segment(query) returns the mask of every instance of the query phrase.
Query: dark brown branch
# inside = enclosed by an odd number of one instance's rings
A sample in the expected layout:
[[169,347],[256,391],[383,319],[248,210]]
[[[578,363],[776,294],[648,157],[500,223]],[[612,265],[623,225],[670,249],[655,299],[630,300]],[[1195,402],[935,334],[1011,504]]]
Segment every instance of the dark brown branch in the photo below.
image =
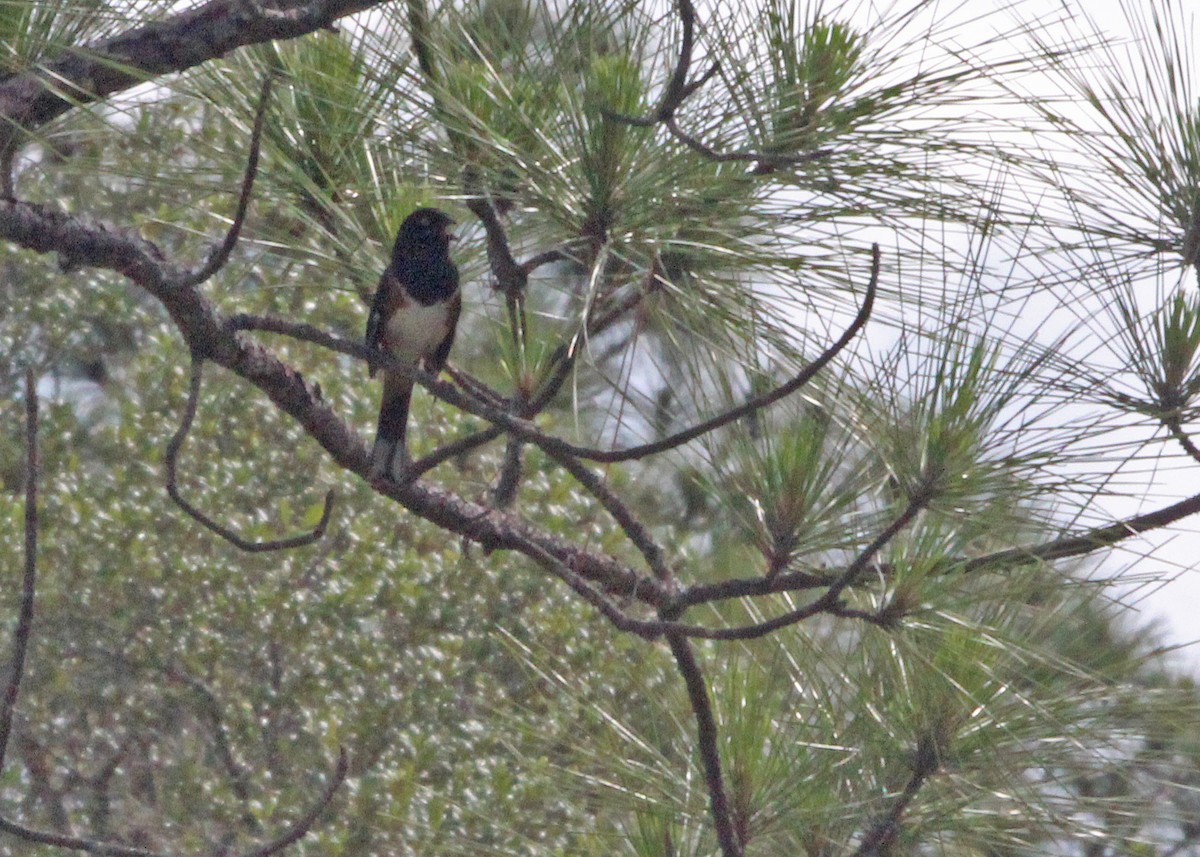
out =
[[204,283],[215,274],[226,264],[236,245],[247,214],[258,166],[264,120],[274,73],[269,73],[263,82],[253,124],[249,148],[249,153],[236,209],[229,229],[222,243],[214,247],[207,261],[195,271],[183,278],[182,286],[189,287]]
[[177,486],[177,464],[178,456],[195,418],[202,378],[202,360],[193,359],[188,399],[180,426],[168,444],[164,457],[166,472],[166,490],[173,501],[188,515],[211,531],[245,552],[255,553],[293,549],[311,544],[323,537],[330,519],[336,494],[332,489],[327,492],[321,517],[315,528],[310,532],[282,539],[259,542],[248,541],[199,510],[182,497]]
[[305,814],[273,841],[249,853],[246,857],[270,857],[302,839],[311,829],[328,806],[347,776],[348,770],[348,757],[344,747],[339,747],[338,761],[329,783],[319,800]]
[[513,296],[524,290],[527,280],[527,273],[524,266],[517,263],[511,252],[511,246],[505,229],[491,201],[485,197],[475,195],[466,201],[466,206],[478,219],[483,226],[487,240],[486,250],[490,268],[498,289],[508,296]]
[[554,262],[570,260],[570,256],[562,249],[553,249],[539,253],[520,264],[520,268],[523,274],[527,277],[540,267]]
[[665,586],[673,587],[674,576],[667,564],[661,547],[625,502],[607,487],[604,480],[573,457],[555,455],[554,459],[593,496],[616,521],[627,538],[642,555],[650,569]]
[[413,44],[413,50],[418,62],[418,66],[425,77],[430,83],[436,82],[437,72],[431,49],[428,42],[429,16],[427,7],[424,0],[407,0],[408,23]]
[[[619,630],[638,635],[649,642],[665,634],[666,623],[654,620],[642,620],[629,616],[608,597],[597,589],[568,565],[535,545],[522,552],[543,568],[564,582],[586,602],[595,608]],[[629,597],[637,598],[638,594],[636,585]],[[646,585],[653,585],[653,581],[645,580]]]
[[765,172],[798,164],[823,159],[831,153],[828,149],[821,149],[790,154],[759,152],[748,150],[738,150],[727,152],[721,152],[709,146],[683,130],[674,119],[664,120],[664,125],[673,136],[694,151],[715,162],[743,162],[756,164],[756,168]]
[[966,561],[957,567],[967,572],[975,572],[992,568],[1042,561],[1048,561],[1086,555],[1149,531],[1162,528],[1200,511],[1200,493],[1153,512],[1131,517],[1105,526],[1095,528],[1083,534],[1059,538],[1039,545],[1003,550]]
[[419,478],[423,474],[444,462],[465,454],[503,435],[503,430],[495,425],[486,429],[463,437],[439,447],[429,454],[413,462],[406,468],[405,475],[410,480]]
[[551,452],[542,441],[554,444],[560,452],[604,464],[643,458],[675,448],[749,415],[791,395],[807,383],[852,341],[870,317],[877,288],[880,268],[880,250],[878,244],[873,244],[871,272],[864,301],[852,323],[836,342],[784,384],[748,400],[740,406],[654,442],[619,450],[600,450],[577,446],[542,434],[540,439],[532,437],[525,438]]
[[723,857],[742,857],[742,844],[736,835],[720,762],[717,725],[713,713],[706,683],[689,641],[680,634],[673,633],[666,636],[680,673],[684,679],[697,729],[697,746],[701,760],[715,828]]
[[939,770],[940,764],[936,743],[931,736],[923,736],[916,750],[912,773],[903,791],[898,795],[889,811],[867,831],[853,857],[889,857],[893,852],[893,847],[899,834],[902,816],[929,778]]
[[38,405],[35,376],[32,369],[27,369],[25,376],[26,457],[24,511],[24,567],[21,599],[13,641],[13,650],[9,670],[8,682],[0,708],[0,773],[2,771],[10,736],[15,708],[24,674],[24,666],[30,638],[35,604],[37,544],[39,526],[37,506],[37,484],[39,467],[37,438],[38,432]]
[[504,459],[496,485],[493,491],[492,502],[497,508],[504,509],[510,508],[516,498],[523,471],[523,454],[524,444],[517,439],[509,438],[505,451]]
[[21,73],[0,81],[0,154],[18,146],[22,132],[34,130],[79,105],[98,101],[159,76],[184,71],[246,46],[301,36],[329,26],[341,17],[381,4],[385,0],[318,0],[300,5],[292,0],[210,0],[202,5],[80,48],[66,49],[60,57],[47,61],[38,70]]
[[80,851],[100,857],[166,857],[159,853],[136,847],[98,841],[40,830],[22,825],[0,816],[0,832],[8,834],[24,842],[42,844],[59,848]]
[[0,198],[8,200],[15,199],[15,161],[16,153],[14,147],[0,149]]
[[760,575],[752,578],[737,578],[690,586],[680,594],[677,603],[681,606],[689,607],[716,601],[814,589],[831,585],[835,579],[829,576],[800,571],[790,571],[777,574],[769,577]]

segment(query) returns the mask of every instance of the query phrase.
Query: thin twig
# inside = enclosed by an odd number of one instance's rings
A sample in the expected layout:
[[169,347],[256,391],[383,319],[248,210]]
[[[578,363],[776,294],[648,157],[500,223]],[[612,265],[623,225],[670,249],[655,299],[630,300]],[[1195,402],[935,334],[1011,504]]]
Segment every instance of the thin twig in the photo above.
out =
[[[646,640],[651,641],[663,635],[666,623],[655,620],[640,620],[625,613],[607,596],[592,586],[568,565],[536,545],[531,545],[522,551],[541,566],[564,582],[589,604],[594,607],[620,631],[636,634]],[[647,585],[653,583],[649,579],[639,578],[632,589],[636,592],[640,584]]]
[[624,501],[606,485],[605,480],[598,476],[576,459],[570,456],[551,455],[554,459],[592,495],[618,523],[627,538],[642,555],[655,575],[664,585],[673,586],[674,577],[665,560],[663,549]]
[[553,249],[539,253],[528,259],[519,266],[523,274],[527,277],[540,267],[558,261],[568,261],[571,257],[562,249]]
[[2,771],[10,736],[15,707],[24,673],[25,660],[31,635],[35,601],[37,544],[39,524],[37,508],[38,452],[38,406],[35,376],[32,369],[27,369],[25,376],[26,464],[25,477],[24,544],[24,567],[21,601],[13,641],[13,651],[9,672],[9,679],[0,708],[0,773]]
[[503,430],[495,425],[488,428],[445,444],[427,455],[411,463],[405,470],[405,478],[411,480],[418,478],[429,470],[446,461],[462,455],[499,437],[503,434]]
[[761,575],[750,578],[735,578],[690,586],[680,593],[678,600],[679,605],[689,607],[710,602],[821,588],[831,585],[835,578],[829,575],[818,575],[802,571],[787,571],[768,577]]
[[887,526],[855,559],[840,577],[819,597],[804,606],[766,621],[750,625],[713,629],[700,626],[683,625],[672,628],[672,632],[690,637],[720,640],[743,640],[759,638],[782,628],[795,624],[822,613],[827,613],[885,624],[885,617],[863,611],[848,610],[841,605],[840,596],[849,587],[855,584],[872,558],[915,518],[931,499],[930,492],[921,491],[911,499],[902,513]]
[[511,252],[511,246],[505,229],[491,201],[484,196],[475,196],[466,201],[466,206],[477,218],[483,226],[487,240],[486,250],[492,274],[500,291],[509,296],[524,290],[528,275],[525,267],[517,263]]
[[839,339],[786,383],[748,400],[738,407],[657,441],[622,450],[602,451],[571,446],[567,451],[578,457],[606,463],[644,458],[679,446],[747,416],[789,396],[806,384],[855,338],[870,317],[877,289],[880,270],[880,247],[873,243],[871,271],[864,300],[854,320]]
[[307,533],[282,539],[259,542],[248,541],[199,510],[182,497],[177,486],[177,459],[195,418],[202,378],[202,360],[193,358],[188,400],[180,426],[168,444],[164,457],[166,472],[166,489],[170,497],[184,512],[210,530],[245,552],[255,553],[293,549],[311,544],[323,537],[330,519],[336,494],[331,488],[326,494],[321,518],[313,530]]
[[1135,516],[1093,529],[1078,535],[1066,536],[1037,545],[1007,549],[975,558],[949,567],[969,573],[1007,565],[1023,565],[1033,562],[1048,561],[1086,555],[1149,531],[1158,529],[1200,512],[1200,492],[1174,504],[1142,515]]
[[687,81],[693,56],[694,36],[696,13],[691,0],[678,0],[677,5],[682,28],[680,49],[674,69],[657,107],[649,117],[634,117],[610,111],[603,111],[606,118],[624,124],[645,127],[670,120],[686,99],[719,71],[719,64],[715,63],[694,84]]
[[15,200],[15,162],[16,150],[15,145],[4,146],[0,144],[0,197],[7,200]]
[[[160,853],[144,849],[37,830],[0,817],[0,830],[24,841],[80,851],[100,857],[161,857]],[[270,857],[302,839],[311,829],[330,803],[336,792],[345,780],[348,770],[348,760],[345,748],[339,748],[339,758],[330,782],[317,802],[298,820],[272,841],[248,853],[245,857]]]
[[242,822],[253,833],[262,829],[258,820],[249,810],[251,795],[249,785],[249,770],[236,759],[225,723],[220,704],[212,690],[204,683],[176,665],[166,667],[167,677],[184,684],[199,696],[213,732],[213,738],[217,754],[228,776],[234,794],[243,805]]
[[500,470],[500,474],[492,495],[492,502],[498,509],[508,509],[515,500],[523,472],[523,450],[524,444],[519,440],[510,437],[506,446],[503,464]]
[[236,245],[247,215],[253,186],[257,173],[261,144],[261,139],[267,104],[274,76],[273,71],[266,76],[262,85],[253,124],[248,157],[235,214],[223,241],[212,249],[208,259],[204,264],[184,277],[183,282],[184,287],[191,287],[204,283],[220,270],[228,261]]
[[754,163],[757,169],[767,171],[823,159],[829,156],[831,152],[827,149],[817,149],[810,151],[787,154],[760,152],[749,150],[740,150],[721,152],[709,146],[683,130],[674,119],[664,120],[664,125],[673,136],[688,147],[712,161],[722,163],[737,162]]

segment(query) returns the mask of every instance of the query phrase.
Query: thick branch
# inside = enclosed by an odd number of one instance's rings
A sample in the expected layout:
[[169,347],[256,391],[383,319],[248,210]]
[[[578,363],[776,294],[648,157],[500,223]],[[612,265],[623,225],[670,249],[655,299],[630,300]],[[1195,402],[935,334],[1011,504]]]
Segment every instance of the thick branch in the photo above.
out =
[[0,82],[0,153],[19,145],[21,130],[31,131],[68,111],[71,107],[97,101],[159,76],[186,70],[245,46],[298,37],[326,27],[342,17],[379,4],[385,0],[314,0],[305,3],[294,0],[211,0],[203,5],[80,48],[71,48],[58,58],[49,60],[37,70],[15,75]]
[[678,669],[684,679],[697,728],[697,745],[704,772],[714,824],[723,857],[742,857],[742,844],[736,835],[720,762],[717,725],[713,713],[706,683],[689,641],[679,634],[669,634],[667,638]]
[[[360,436],[323,400],[318,389],[295,370],[266,349],[247,341],[195,288],[179,287],[179,268],[166,261],[157,247],[132,233],[99,226],[42,205],[0,200],[0,238],[42,253],[62,252],[81,264],[118,271],[160,301],[192,351],[233,372],[264,392],[276,407],[296,420],[307,434],[321,445],[337,465],[366,478],[368,471],[368,453]],[[491,550],[514,550],[531,557],[541,550],[603,590],[616,595],[632,596],[656,608],[668,603],[670,595],[657,581],[641,576],[614,557],[572,545],[515,516],[485,507],[421,483],[381,484],[376,488],[421,518]],[[334,338],[315,328],[305,327],[316,341],[365,360],[369,355],[364,347]],[[462,401],[473,401],[451,385],[439,382],[431,386],[455,392]],[[429,383],[428,373],[418,373],[423,383]]]
[[21,602],[13,640],[13,652],[10,664],[8,682],[3,699],[0,703],[0,771],[2,771],[11,732],[13,717],[23,675],[26,655],[31,634],[35,600],[38,523],[37,503],[38,453],[37,441],[38,425],[38,405],[35,379],[32,369],[26,371],[25,386],[26,452],[24,528],[24,567]]

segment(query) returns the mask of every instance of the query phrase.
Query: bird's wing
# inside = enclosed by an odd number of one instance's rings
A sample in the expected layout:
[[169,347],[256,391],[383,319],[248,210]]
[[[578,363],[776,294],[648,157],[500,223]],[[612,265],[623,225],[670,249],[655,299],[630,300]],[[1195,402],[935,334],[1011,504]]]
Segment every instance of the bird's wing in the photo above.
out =
[[[387,320],[386,316],[391,304],[391,293],[398,285],[389,270],[385,270],[379,282],[373,298],[367,324],[365,339],[365,344],[368,349],[377,350],[382,347],[382,339]],[[374,375],[377,367],[369,365],[369,374]]]

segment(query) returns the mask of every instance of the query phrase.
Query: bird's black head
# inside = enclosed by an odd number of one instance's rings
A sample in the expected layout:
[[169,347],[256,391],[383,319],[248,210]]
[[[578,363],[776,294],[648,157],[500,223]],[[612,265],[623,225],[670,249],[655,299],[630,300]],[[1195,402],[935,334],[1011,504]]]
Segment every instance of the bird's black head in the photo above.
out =
[[439,209],[428,207],[415,209],[403,222],[398,232],[393,253],[394,261],[403,257],[444,255],[453,237],[449,228],[456,223],[449,215]]

